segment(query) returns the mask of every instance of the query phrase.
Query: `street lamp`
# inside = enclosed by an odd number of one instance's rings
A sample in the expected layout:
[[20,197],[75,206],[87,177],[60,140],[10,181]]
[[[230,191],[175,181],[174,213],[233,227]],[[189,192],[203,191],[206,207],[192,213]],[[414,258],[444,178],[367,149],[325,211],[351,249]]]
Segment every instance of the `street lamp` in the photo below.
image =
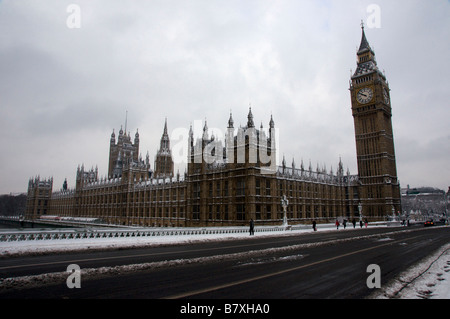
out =
[[359,220],[361,223],[362,219],[362,206],[361,201],[358,206],[359,216]]
[[286,210],[288,205],[289,205],[289,201],[287,200],[286,195],[283,195],[282,199],[281,200],[281,205],[283,208],[283,214],[284,212],[283,219],[283,227],[287,228],[288,224],[287,219],[287,214]]

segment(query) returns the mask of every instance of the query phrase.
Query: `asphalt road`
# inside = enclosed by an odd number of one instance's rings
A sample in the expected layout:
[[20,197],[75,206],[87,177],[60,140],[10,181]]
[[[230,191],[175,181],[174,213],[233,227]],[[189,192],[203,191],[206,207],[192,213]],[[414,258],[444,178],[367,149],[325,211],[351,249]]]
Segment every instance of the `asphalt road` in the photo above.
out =
[[[366,229],[352,229],[263,238],[256,236],[243,240],[231,240],[150,248],[130,249],[37,256],[29,256],[0,259],[0,278],[32,278],[15,284],[8,283],[11,288],[6,289],[5,281],[0,281],[0,299],[31,298],[88,298],[211,299],[246,300],[251,299],[293,299],[326,298],[335,299],[366,298],[373,290],[367,287],[366,281],[369,275],[366,268],[372,264],[379,265],[381,272],[381,286],[402,272],[450,241],[450,227],[412,228],[372,228]],[[78,264],[82,270],[80,280],[81,288],[68,289],[66,282],[69,275],[66,271],[68,264]],[[41,274],[60,273],[52,277]]]

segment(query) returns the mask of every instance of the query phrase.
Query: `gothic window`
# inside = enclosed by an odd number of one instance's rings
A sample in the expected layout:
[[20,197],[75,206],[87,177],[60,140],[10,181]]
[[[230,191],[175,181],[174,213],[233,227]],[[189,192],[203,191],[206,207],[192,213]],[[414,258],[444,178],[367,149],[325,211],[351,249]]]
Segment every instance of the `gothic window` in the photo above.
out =
[[241,178],[237,180],[236,191],[236,196],[244,196],[245,194],[245,180],[242,178]]
[[219,220],[221,219],[220,214],[220,205],[216,205],[216,219]]
[[255,218],[258,220],[262,219],[261,218],[261,205],[256,205],[256,209]]
[[228,205],[225,205],[224,208],[224,220],[228,220],[229,216],[228,215]]
[[200,206],[198,205],[194,205],[193,208],[192,218],[195,220],[199,220],[200,218]]
[[245,220],[245,205],[243,204],[238,204],[236,205],[237,211],[237,220],[241,220],[239,221]]
[[200,198],[200,184],[198,183],[194,183],[193,186],[193,198]]
[[224,188],[224,196],[228,196],[229,194],[228,185],[228,181],[225,181]]
[[268,219],[272,219],[271,212],[271,206],[269,205],[267,205],[266,210],[266,218]]

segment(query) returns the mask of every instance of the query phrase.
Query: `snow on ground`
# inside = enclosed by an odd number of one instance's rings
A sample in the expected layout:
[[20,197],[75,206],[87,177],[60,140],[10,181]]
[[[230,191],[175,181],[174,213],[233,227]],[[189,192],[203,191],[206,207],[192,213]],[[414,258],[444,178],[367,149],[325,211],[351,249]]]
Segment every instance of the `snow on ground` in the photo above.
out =
[[[52,252],[63,252],[84,250],[128,248],[149,247],[164,245],[191,243],[202,241],[229,240],[249,238],[249,232],[246,231],[241,233],[213,234],[206,234],[163,236],[126,237],[112,238],[91,238],[69,239],[47,240],[22,241],[6,242],[0,242],[0,257],[6,257],[29,254],[42,254]],[[263,228],[256,231],[254,237],[266,237],[287,235],[286,236],[304,233],[312,232],[312,226],[306,229],[286,231],[264,231]],[[329,231],[337,228],[333,225],[327,224],[318,226],[318,231]],[[353,228],[347,227],[348,230]]]
[[387,298],[416,299],[450,299],[450,244],[447,244],[431,255],[423,260],[418,264],[413,266],[401,274],[394,280],[373,294],[370,298],[383,299]]

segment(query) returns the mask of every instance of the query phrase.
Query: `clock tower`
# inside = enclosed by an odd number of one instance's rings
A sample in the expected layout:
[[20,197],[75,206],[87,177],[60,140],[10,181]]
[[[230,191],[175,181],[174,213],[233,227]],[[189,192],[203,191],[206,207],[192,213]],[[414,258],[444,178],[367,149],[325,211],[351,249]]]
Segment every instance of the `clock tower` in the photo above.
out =
[[399,181],[397,175],[392,122],[392,112],[389,85],[384,74],[379,70],[375,57],[375,53],[367,40],[364,29],[362,24],[362,39],[357,54],[357,68],[350,81],[350,89],[356,140],[358,172],[360,185],[359,190],[359,195],[362,207],[362,214],[364,218],[380,219],[387,215],[398,214],[401,210]]

